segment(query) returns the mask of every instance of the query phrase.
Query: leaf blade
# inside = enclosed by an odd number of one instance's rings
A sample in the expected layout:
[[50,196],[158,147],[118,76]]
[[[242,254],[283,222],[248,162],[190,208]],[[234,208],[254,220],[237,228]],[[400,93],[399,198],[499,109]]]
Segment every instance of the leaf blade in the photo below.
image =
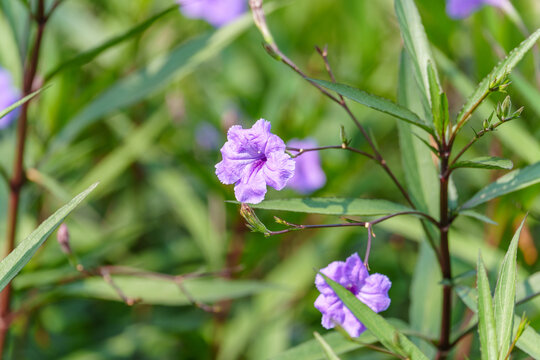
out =
[[48,218],[35,230],[26,238],[7,256],[0,263],[0,290],[4,288],[29,261],[41,245],[48,237],[60,224],[68,214],[76,208],[96,187],[99,183],[95,183],[87,189],[78,195]]
[[536,184],[540,182],[540,162],[534,164],[511,172],[501,177],[494,182],[488,185],[479,191],[470,199],[461,206],[461,209],[469,209],[495,198],[524,188]]
[[489,156],[484,157],[479,157],[466,160],[459,161],[452,165],[450,169],[463,168],[467,168],[490,169],[500,169],[509,170],[513,168],[513,162],[510,160],[497,157]]
[[533,46],[540,37],[540,29],[537,30],[510,52],[508,56],[497,65],[494,68],[481,82],[471,96],[469,96],[467,101],[458,115],[459,122],[455,129],[458,130],[457,126],[461,127],[471,118],[468,115],[489,92],[490,83],[495,80],[501,80],[508,75],[517,64],[523,57]]
[[337,198],[291,198],[293,199],[270,200],[266,200],[258,204],[250,204],[251,208],[258,209],[310,213],[326,215],[368,216],[385,215],[398,212],[409,211],[413,211],[413,209],[403,205],[385,200],[369,199]]
[[432,134],[433,130],[429,125],[421,120],[417,114],[406,108],[388,99],[371,94],[359,89],[343,84],[330,82],[323,80],[312,79],[312,81],[349,99],[371,108],[395,117],[408,123],[415,125]]
[[479,323],[478,324],[478,330],[480,338],[482,358],[484,360],[496,360],[498,357],[497,337],[495,319],[493,308],[491,291],[485,267],[480,254],[479,253],[477,265],[477,276],[478,298],[477,303]]
[[516,293],[517,271],[517,250],[520,234],[526,219],[524,219],[515,233],[512,239],[511,243],[502,263],[499,274],[494,296],[495,318],[498,338],[497,343],[499,347],[499,359],[503,360],[509,350],[512,339],[512,329],[514,313]]

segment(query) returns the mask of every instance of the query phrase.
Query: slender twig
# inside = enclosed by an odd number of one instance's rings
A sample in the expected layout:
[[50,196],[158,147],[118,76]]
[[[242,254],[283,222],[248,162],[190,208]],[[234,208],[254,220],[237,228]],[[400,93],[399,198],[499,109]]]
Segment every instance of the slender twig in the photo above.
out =
[[[249,0],[249,4],[252,10],[254,21],[266,41],[265,48],[271,56],[285,64],[316,88],[323,94],[342,107],[358,128],[366,140],[373,151],[374,155],[374,159],[385,171],[390,177],[411,207],[415,208],[412,200],[407,192],[393,173],[380,153],[369,135],[365,129],[352,112],[341,95],[337,97],[328,92],[327,90],[315,82],[309,77],[291,60],[281,51],[275,42],[267,25],[265,15],[262,6],[262,0]],[[321,51],[326,68],[329,72],[332,81],[336,81],[327,59],[327,52]]]
[[450,170],[452,167],[463,154],[477,141],[484,135],[487,133],[492,131],[501,125],[507,122],[508,121],[501,121],[497,123],[486,129],[483,129],[477,132],[475,135],[463,149],[455,156],[450,165]]
[[372,229],[373,224],[368,222],[365,226],[367,228],[368,232],[368,238],[365,255],[364,256],[364,265],[369,271],[369,258],[371,247],[372,237],[375,236]]
[[[7,230],[5,250],[6,257],[14,248],[21,190],[25,182],[23,164],[27,130],[28,109],[30,100],[22,105],[17,130],[17,140],[13,172],[10,182],[10,189],[9,204],[7,220]],[[45,16],[45,7],[44,0],[39,0],[35,17],[37,28],[34,45],[30,57],[25,66],[23,85],[22,97],[29,95],[32,91],[34,81],[37,71],[44,30],[47,20]],[[0,320],[4,323],[10,312],[11,284],[8,284],[2,291],[0,295]],[[8,328],[0,328],[0,360],[2,357],[5,346],[5,340]]]
[[310,148],[301,148],[287,147],[286,150],[291,151],[297,152],[297,154],[295,154],[291,157],[295,158],[303,154],[304,153],[314,151],[318,151],[330,149],[338,149],[350,151],[364,156],[375,160],[374,156],[368,153],[362,151],[355,148],[349,147],[348,145],[342,144],[344,145],[326,146]]
[[418,215],[423,217],[427,220],[438,226],[438,222],[434,218],[427,214],[422,212],[416,211],[404,211],[381,217],[369,222],[350,222],[334,224],[321,224],[311,225],[295,224],[287,222],[281,219],[279,222],[284,224],[291,227],[290,228],[278,231],[268,231],[267,235],[277,235],[299,230],[327,228],[359,226],[362,227],[370,227],[397,216],[408,215]]

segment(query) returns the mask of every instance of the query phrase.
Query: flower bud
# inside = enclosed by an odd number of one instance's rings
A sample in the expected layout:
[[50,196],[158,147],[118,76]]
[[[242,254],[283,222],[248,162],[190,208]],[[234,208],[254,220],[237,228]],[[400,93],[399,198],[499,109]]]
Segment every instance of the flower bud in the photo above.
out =
[[265,226],[258,218],[253,210],[248,204],[242,203],[241,205],[240,212],[241,216],[246,220],[248,228],[254,232],[258,232],[262,233],[266,236],[270,235],[270,232]]
[[64,223],[62,223],[59,228],[57,232],[57,240],[63,252],[68,255],[72,253],[70,246],[70,237],[67,225]]

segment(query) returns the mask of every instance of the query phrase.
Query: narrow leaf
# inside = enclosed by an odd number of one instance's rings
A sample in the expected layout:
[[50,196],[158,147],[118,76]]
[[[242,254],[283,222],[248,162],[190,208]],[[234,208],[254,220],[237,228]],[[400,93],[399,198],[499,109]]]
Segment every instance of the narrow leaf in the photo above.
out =
[[510,160],[497,157],[479,157],[467,160],[459,161],[452,165],[451,169],[460,168],[467,168],[490,169],[502,169],[509,170],[513,168],[513,162]]
[[509,350],[512,339],[512,333],[515,302],[517,277],[516,270],[517,265],[516,262],[517,251],[520,234],[525,221],[524,219],[513,237],[508,250],[504,258],[499,274],[494,296],[495,316],[499,350],[499,359],[503,360]]
[[[429,61],[434,64],[429,46],[428,40],[417,8],[413,0],[395,0],[395,10],[405,47],[409,56],[412,61],[415,77],[420,89],[422,95],[427,101],[427,105],[431,105],[432,101],[430,92],[428,68]],[[437,72],[435,67],[433,67],[433,77],[437,83],[440,83]]]
[[8,107],[4,109],[0,110],[0,119],[2,118],[14,110],[18,107],[27,102],[40,93],[44,90],[48,88],[50,86],[45,86],[35,91],[16,102]]
[[327,283],[334,291],[356,318],[363,323],[376,338],[389,350],[395,353],[410,358],[411,360],[424,359],[428,359],[409,339],[388,322],[380,315],[376,313],[365,304],[358,299],[348,290],[335,281],[320,273],[324,278]]
[[521,169],[515,170],[503,176],[485,187],[475,194],[474,196],[461,206],[461,209],[469,209],[495,198],[527,187],[536,184],[540,182],[540,162],[534,164]]
[[444,114],[444,108],[442,96],[443,95],[442,90],[437,78],[432,62],[428,60],[428,72],[429,88],[431,100],[431,110],[433,118],[434,125],[437,132],[441,137],[443,132],[445,119],[448,116]]
[[493,309],[491,292],[487,275],[481,256],[479,255],[478,259],[477,270],[478,303],[478,315],[479,319],[478,330],[480,337],[482,360],[497,360],[498,355],[497,337],[495,319]]
[[388,99],[380,97],[352,87],[347,85],[320,80],[311,80],[314,82],[345,97],[368,107],[390,115],[421,128],[431,134],[433,133],[433,129],[428,124],[424,122],[414,113],[408,109]]
[[494,81],[499,81],[506,77],[523,57],[534,45],[540,37],[540,29],[538,29],[519,45],[511,51],[507,57],[503,60],[491,71],[489,75],[484,78],[472,95],[468,97],[468,101],[466,102],[458,116],[458,121],[464,120],[462,121],[461,126],[465,124],[469,120],[469,115],[489,92],[490,83]]
[[465,210],[458,213],[461,215],[467,216],[473,218],[474,218],[483,222],[494,225],[498,225],[498,223],[486,216],[475,211],[471,210]]
[[46,220],[24,240],[5,258],[0,263],[0,290],[4,288],[20,271],[30,260],[37,250],[53,231],[63,222],[64,218],[80,204],[95,188],[98,184],[96,183],[75,197],[67,204],[58,210]]
[[291,198],[293,199],[271,200],[267,200],[257,204],[250,205],[252,208],[259,209],[308,213],[330,215],[367,216],[386,215],[399,212],[410,211],[414,210],[403,205],[384,200],[368,199],[338,198]]
[[[521,350],[536,359],[540,359],[540,347],[537,345],[540,344],[540,335],[533,329],[529,326],[524,331],[520,338],[518,340],[516,346]],[[455,288],[457,294],[467,307],[476,313],[478,310],[475,298],[477,293],[476,290],[465,286],[458,286]],[[513,334],[517,332],[521,320],[519,316],[515,315],[514,316]]]
[[340,360],[340,359],[336,354],[332,348],[324,339],[318,332],[314,332],[314,336],[315,338],[322,348],[327,360]]

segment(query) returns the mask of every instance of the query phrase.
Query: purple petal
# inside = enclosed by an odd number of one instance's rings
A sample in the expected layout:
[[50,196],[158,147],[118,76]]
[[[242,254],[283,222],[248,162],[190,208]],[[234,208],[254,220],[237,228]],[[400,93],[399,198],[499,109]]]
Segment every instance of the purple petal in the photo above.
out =
[[181,10],[185,16],[191,18],[204,19],[212,25],[216,27],[221,27],[233,21],[243,14],[247,9],[247,0],[177,0],[177,4],[181,5]]
[[291,159],[289,155],[283,152],[277,152],[277,151],[269,154],[263,167],[263,173],[266,183],[277,190],[283,189],[286,185],[288,180],[294,175],[295,167],[295,162]]
[[244,203],[256,204],[261,202],[263,200],[266,193],[266,183],[263,176],[260,165],[256,163],[253,163],[246,167],[242,176],[242,177],[235,187],[235,196],[238,201]]
[[[371,308],[373,311],[378,312],[385,310],[390,304],[388,293],[391,283],[385,275],[375,274],[370,276],[360,257],[355,253],[348,258],[346,262],[336,261],[331,263],[325,268],[321,270],[322,273],[351,291],[357,298]],[[315,281],[316,287],[321,293],[316,300],[314,305],[322,314],[322,325],[326,328],[332,328],[337,324],[341,326],[353,337],[359,336],[366,328],[352,313],[344,304],[320,274],[317,274]]]
[[391,286],[391,282],[386,276],[379,274],[373,274],[367,278],[364,284],[357,295],[357,298],[370,307],[373,311],[378,312],[386,310],[389,306],[391,301],[388,296],[388,292]]
[[[311,151],[302,154],[294,159],[296,163],[295,174],[288,183],[288,186],[302,194],[308,194],[322,187],[326,182],[326,177],[321,167],[319,155],[317,151]],[[304,149],[317,147],[317,143],[311,139],[299,140],[293,139],[288,144],[289,147]]]

